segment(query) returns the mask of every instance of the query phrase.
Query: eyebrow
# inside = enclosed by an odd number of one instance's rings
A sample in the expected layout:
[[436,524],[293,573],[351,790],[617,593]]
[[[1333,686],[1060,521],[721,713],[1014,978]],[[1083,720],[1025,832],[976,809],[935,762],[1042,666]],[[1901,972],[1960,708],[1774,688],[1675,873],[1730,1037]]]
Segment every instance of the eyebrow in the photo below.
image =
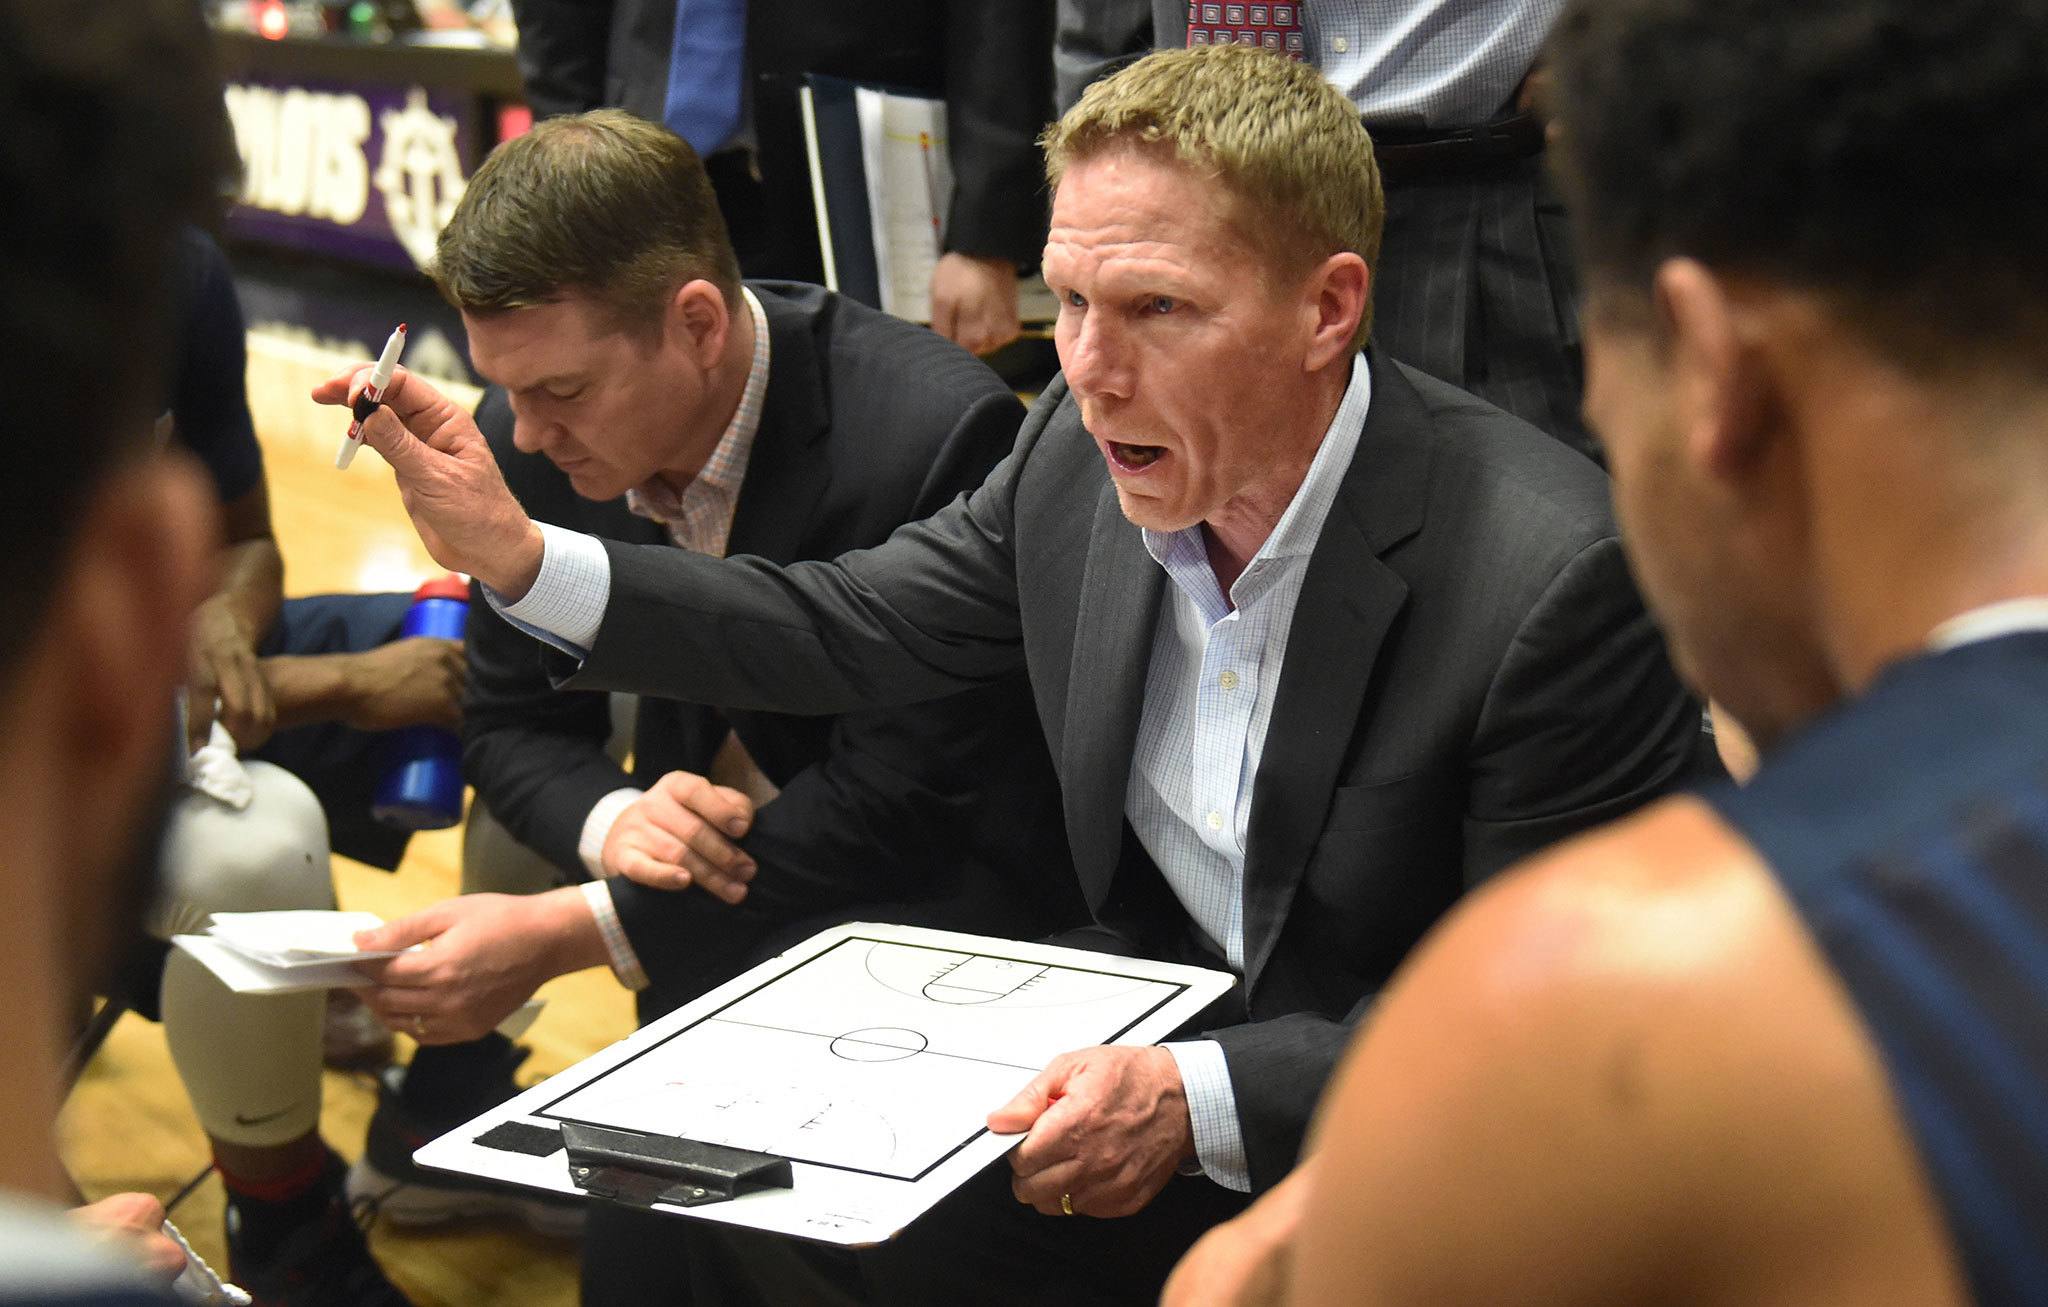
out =
[[506,387],[511,393],[522,394],[552,388],[579,389],[588,384],[588,378],[579,374],[553,374],[538,379],[526,385],[517,387]]

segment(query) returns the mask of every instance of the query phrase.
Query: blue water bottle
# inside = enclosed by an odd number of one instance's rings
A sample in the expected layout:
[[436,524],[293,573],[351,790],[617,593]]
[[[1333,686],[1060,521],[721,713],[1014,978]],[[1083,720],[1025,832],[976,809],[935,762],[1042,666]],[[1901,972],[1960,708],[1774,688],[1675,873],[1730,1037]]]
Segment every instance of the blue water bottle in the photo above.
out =
[[[461,818],[464,804],[460,741],[454,733],[440,726],[416,725],[394,731],[387,746],[385,769],[371,808],[375,819],[387,825],[408,830],[439,829],[455,825]],[[400,638],[422,636],[462,640],[466,625],[469,589],[463,578],[452,573],[419,586],[404,620]]]

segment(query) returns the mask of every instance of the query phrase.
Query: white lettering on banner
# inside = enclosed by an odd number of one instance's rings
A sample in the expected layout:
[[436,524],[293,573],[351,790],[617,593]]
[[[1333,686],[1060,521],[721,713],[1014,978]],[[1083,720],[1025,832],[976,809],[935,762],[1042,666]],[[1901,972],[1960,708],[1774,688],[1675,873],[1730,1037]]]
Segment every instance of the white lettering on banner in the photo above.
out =
[[224,92],[243,164],[242,204],[291,216],[309,216],[349,226],[365,213],[368,199],[369,170],[364,147],[370,132],[369,106],[363,98],[354,94],[311,91],[297,87],[281,90],[263,85],[228,85]]
[[381,159],[374,180],[385,201],[386,213],[396,236],[416,264],[424,266],[433,255],[439,233],[451,217],[466,187],[456,143],[457,121],[434,113],[428,106],[424,89],[411,88],[404,111],[385,111],[380,115],[383,143]]

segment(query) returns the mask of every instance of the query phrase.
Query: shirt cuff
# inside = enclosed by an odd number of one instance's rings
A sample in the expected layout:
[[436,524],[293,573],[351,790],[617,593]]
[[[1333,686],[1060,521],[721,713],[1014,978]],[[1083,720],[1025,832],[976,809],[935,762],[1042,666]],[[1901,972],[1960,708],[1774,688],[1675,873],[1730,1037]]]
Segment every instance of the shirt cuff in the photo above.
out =
[[1232,1191],[1250,1193],[1251,1182],[1234,1095],[1223,1047],[1213,1040],[1162,1045],[1174,1058],[1179,1069],[1190,1113],[1197,1160],[1210,1180]]
[[537,523],[545,544],[541,569],[527,595],[510,604],[488,586],[482,587],[489,604],[514,626],[580,659],[586,656],[594,643],[609,599],[609,559],[601,542],[595,537],[544,523]]
[[581,828],[577,852],[580,860],[592,879],[603,879],[608,875],[603,866],[602,856],[605,842],[612,828],[623,812],[642,796],[643,791],[630,787],[622,787],[603,796],[592,808]]
[[625,988],[636,992],[647,988],[649,980],[625,932],[612,900],[609,885],[603,881],[589,881],[579,887],[592,913],[605,945],[614,975]]

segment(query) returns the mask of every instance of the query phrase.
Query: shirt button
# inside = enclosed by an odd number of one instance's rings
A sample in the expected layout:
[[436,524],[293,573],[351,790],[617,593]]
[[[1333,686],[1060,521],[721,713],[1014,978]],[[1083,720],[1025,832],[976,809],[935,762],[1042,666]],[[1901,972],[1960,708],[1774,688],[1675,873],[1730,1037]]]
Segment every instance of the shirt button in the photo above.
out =
[[1207,814],[1206,823],[1211,831],[1219,831],[1222,826],[1222,817],[1220,812],[1213,810]]
[[1348,52],[1348,39],[1342,36],[1339,36],[1332,39],[1331,45],[1334,52],[1341,54]]
[[1239,677],[1234,671],[1224,670],[1217,679],[1220,686],[1225,692],[1235,690],[1239,684]]

